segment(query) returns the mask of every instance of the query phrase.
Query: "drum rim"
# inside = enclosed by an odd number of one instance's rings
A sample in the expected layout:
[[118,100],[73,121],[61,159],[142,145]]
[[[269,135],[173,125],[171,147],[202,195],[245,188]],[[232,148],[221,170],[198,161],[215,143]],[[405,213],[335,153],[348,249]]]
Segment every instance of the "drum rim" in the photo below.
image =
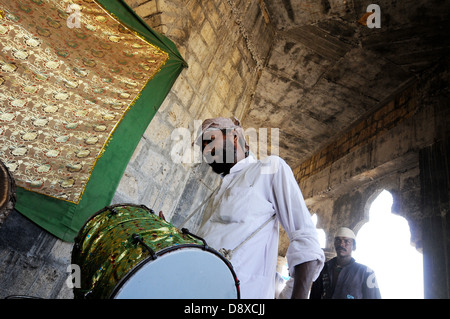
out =
[[[102,213],[110,209],[118,207],[138,207],[144,209],[150,213],[155,214],[153,210],[142,204],[126,203],[119,203],[117,204],[109,205],[104,207],[100,209],[94,213],[88,218],[86,220],[82,227],[79,230],[77,234],[74,238],[74,244],[72,248],[71,255],[71,262],[73,263],[74,259],[81,253],[82,244],[88,235],[88,231],[83,235],[86,227],[91,220]],[[83,290],[82,295],[84,296],[83,299],[87,299],[88,295],[92,292],[92,289]],[[147,258],[143,260],[144,262]]]
[[107,210],[112,208],[121,207],[130,207],[128,206],[142,208],[146,210],[151,214],[155,214],[155,212],[154,211],[143,204],[137,205],[139,204],[127,203],[121,203],[119,204],[115,204],[107,206],[104,207],[93,214],[87,219],[78,232],[75,238],[75,241],[81,237],[79,236],[83,233],[82,232],[86,226],[93,218]]
[[[237,294],[237,299],[240,299],[240,281],[239,281],[232,265],[229,260],[228,260],[216,250],[208,246],[206,247],[202,245],[192,244],[182,244],[169,247],[157,252],[155,256],[160,257],[167,253],[181,249],[186,248],[194,248],[199,249],[210,252],[217,256],[226,264],[232,275],[234,280]],[[149,256],[137,264],[131,269],[127,272],[123,278],[121,278],[110,294],[109,299],[114,299],[115,295],[119,292],[122,287],[136,272],[150,261],[150,262],[154,260],[151,256]]]
[[6,186],[5,193],[3,198],[0,198],[3,202],[0,201],[0,212],[6,211],[7,212],[13,209],[15,205],[16,201],[16,193],[15,195],[16,188],[16,184],[14,179],[11,173],[5,163],[0,160],[0,169],[5,180],[4,186]]
[[119,203],[121,204],[117,204],[106,206],[96,212],[90,216],[79,230],[77,234],[74,238],[74,244],[71,255],[71,258],[73,258],[75,253],[77,252],[78,253],[81,246],[80,244],[84,241],[87,234],[84,235],[86,236],[81,236],[87,225],[93,218],[107,210],[112,208],[121,207],[137,207],[142,208],[146,210],[150,213],[155,215],[155,212],[153,210],[142,204],[141,205],[129,203]]

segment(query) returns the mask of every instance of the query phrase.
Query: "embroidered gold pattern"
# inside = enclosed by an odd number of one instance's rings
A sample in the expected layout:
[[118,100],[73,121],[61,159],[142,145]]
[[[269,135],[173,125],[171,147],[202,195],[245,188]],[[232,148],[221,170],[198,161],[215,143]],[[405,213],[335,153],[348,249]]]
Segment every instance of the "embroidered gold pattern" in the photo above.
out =
[[[162,68],[169,55],[141,38],[110,15],[93,0],[22,0],[18,1],[0,0],[0,157],[13,175],[17,185],[26,189],[62,200],[78,203],[97,160],[102,154],[114,130],[147,83]],[[68,9],[71,4],[79,5],[80,10]],[[73,19],[79,19],[79,28],[74,26]]]

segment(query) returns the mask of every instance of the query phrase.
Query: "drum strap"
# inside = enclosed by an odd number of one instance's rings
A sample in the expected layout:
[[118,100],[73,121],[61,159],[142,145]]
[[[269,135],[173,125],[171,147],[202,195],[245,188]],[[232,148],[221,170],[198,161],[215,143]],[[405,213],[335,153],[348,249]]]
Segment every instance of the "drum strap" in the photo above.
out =
[[188,217],[177,227],[181,229],[201,208],[206,204],[215,193],[219,190],[220,186],[220,184],[199,206],[189,215],[188,216]]
[[[252,233],[242,242],[237,246],[233,249],[227,249],[223,248],[219,249],[219,251],[226,259],[230,261],[232,257],[233,253],[234,253],[239,249],[248,241],[252,238],[269,223],[276,218],[276,214],[273,214],[271,217],[260,226]],[[218,190],[220,188],[220,184],[191,214],[187,215],[189,216],[177,227],[181,229],[210,199]]]
[[219,251],[226,259],[230,261],[234,253],[239,249],[247,242],[252,238],[260,231],[270,222],[275,219],[276,215],[277,214],[273,214],[271,217],[260,226],[252,233],[242,242],[232,250],[223,248],[219,249]]

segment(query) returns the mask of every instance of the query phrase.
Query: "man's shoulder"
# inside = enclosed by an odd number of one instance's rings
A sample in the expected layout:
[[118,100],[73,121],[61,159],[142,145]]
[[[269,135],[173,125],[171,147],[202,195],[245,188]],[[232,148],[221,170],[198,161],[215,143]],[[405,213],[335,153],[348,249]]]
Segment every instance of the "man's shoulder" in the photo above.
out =
[[281,171],[292,170],[285,160],[280,157],[276,155],[271,155],[257,161],[260,163],[261,167],[262,168],[261,173],[266,174],[275,174]]
[[261,163],[270,162],[279,162],[286,163],[280,156],[276,155],[269,155],[257,161],[263,162]]
[[374,271],[374,270],[370,268],[370,267],[366,265],[355,261],[354,264],[354,266],[364,271],[369,273],[373,273]]

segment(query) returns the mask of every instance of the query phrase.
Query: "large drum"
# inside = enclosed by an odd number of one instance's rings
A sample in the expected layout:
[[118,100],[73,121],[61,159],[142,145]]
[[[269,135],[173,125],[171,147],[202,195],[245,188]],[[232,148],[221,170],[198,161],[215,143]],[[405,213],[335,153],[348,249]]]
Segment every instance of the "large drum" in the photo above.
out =
[[0,226],[9,214],[13,209],[15,205],[16,201],[16,193],[15,182],[12,176],[4,163],[0,160]]
[[239,299],[239,284],[231,264],[216,251],[208,247],[205,241],[184,229],[180,231],[172,225],[159,217],[150,209],[144,206],[122,204],[105,207],[90,218],[77,235],[72,253],[72,263],[80,266],[81,278],[81,288],[74,287],[74,298],[160,299]]

